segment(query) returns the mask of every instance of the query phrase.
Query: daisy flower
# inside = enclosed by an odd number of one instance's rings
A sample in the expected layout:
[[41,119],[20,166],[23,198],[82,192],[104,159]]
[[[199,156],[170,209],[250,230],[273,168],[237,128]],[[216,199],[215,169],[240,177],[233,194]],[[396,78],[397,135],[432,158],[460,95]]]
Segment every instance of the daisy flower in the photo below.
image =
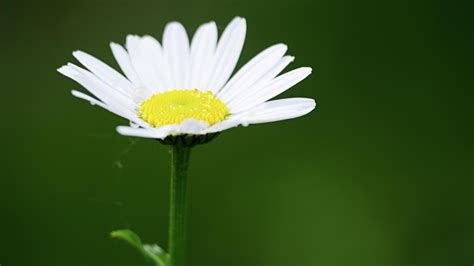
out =
[[58,69],[60,73],[74,80],[87,89],[93,96],[75,90],[71,93],[77,97],[88,101],[130,121],[130,126],[117,126],[117,132],[123,135],[165,140],[169,136],[196,136],[199,143],[207,141],[205,137],[236,126],[270,122],[294,118],[307,114],[316,107],[313,99],[303,98],[271,99],[292,87],[311,73],[311,68],[304,67],[279,75],[286,66],[293,61],[294,57],[286,55],[287,46],[283,44],[276,44],[262,51],[247,63],[231,77],[242,50],[246,33],[246,20],[237,16],[228,25],[219,39],[215,22],[209,22],[200,26],[190,41],[183,25],[177,22],[172,22],[166,25],[161,43],[151,36],[127,35],[125,48],[115,43],[110,44],[114,56],[124,75],[120,73],[96,58],[82,51],[76,51],[72,54],[86,69],[82,68],[70,63]]
[[235,67],[243,47],[246,31],[246,21],[238,16],[229,23],[218,40],[217,26],[213,21],[199,26],[190,43],[184,26],[177,22],[171,22],[165,27],[161,44],[153,37],[131,35],[127,36],[125,48],[118,44],[111,43],[112,52],[124,75],[92,56],[81,51],[73,52],[74,57],[87,69],[82,68],[70,63],[58,69],[59,72],[74,80],[86,88],[93,96],[75,90],[71,93],[77,97],[88,101],[130,121],[130,126],[120,126],[116,128],[121,135],[158,139],[163,143],[173,145],[171,151],[171,163],[168,253],[156,245],[144,245],[138,235],[128,229],[114,231],[111,235],[125,241],[142,253],[154,266],[186,266],[185,250],[186,246],[186,184],[191,146],[209,141],[221,131],[237,126],[270,122],[294,118],[307,114],[316,107],[313,99],[303,98],[271,99],[287,90],[311,74],[311,68],[305,67],[299,68],[280,75],[284,68],[293,61],[294,57],[286,55],[287,46],[283,44],[276,44],[259,53],[232,76]]

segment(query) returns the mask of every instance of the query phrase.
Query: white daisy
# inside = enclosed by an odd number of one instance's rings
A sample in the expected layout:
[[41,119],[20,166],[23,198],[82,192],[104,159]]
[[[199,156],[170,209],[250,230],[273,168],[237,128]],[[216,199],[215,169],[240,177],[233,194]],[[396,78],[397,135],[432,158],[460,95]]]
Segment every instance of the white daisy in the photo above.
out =
[[288,64],[293,61],[294,57],[286,55],[287,46],[283,44],[276,44],[264,50],[247,63],[231,78],[242,49],[246,33],[246,20],[237,16],[227,26],[219,40],[215,21],[199,26],[190,43],[184,26],[177,22],[171,22],[165,27],[162,44],[150,36],[128,35],[126,41],[126,49],[119,44],[111,43],[112,52],[125,76],[94,57],[81,51],[73,52],[74,56],[87,70],[70,63],[58,69],[59,72],[81,84],[96,98],[75,90],[71,91],[73,95],[105,109],[130,121],[130,126],[119,126],[116,131],[123,135],[165,140],[169,136],[211,136],[216,133],[236,126],[270,122],[294,118],[307,114],[316,107],[314,100],[306,98],[293,98],[270,100],[301,81],[311,73],[311,68],[304,67],[279,75]]

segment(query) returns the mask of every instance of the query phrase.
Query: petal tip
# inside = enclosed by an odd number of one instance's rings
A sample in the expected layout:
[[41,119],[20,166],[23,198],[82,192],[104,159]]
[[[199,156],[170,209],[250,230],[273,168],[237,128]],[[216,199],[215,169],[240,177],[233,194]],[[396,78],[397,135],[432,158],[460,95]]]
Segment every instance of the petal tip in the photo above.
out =
[[68,65],[64,65],[56,69],[58,72],[64,71],[64,70],[67,66]]
[[246,24],[246,19],[244,18],[240,18],[240,22],[243,28],[246,29],[247,23]]
[[138,35],[134,34],[129,34],[126,36],[126,40],[127,44],[129,42],[140,38]]
[[76,50],[72,52],[72,55],[77,58],[77,57],[86,54],[82,51],[80,50]]
[[71,63],[66,64],[68,65],[64,65],[58,68],[57,71],[58,72],[62,74],[63,75],[68,76],[68,72],[69,74],[71,69],[69,64]]
[[229,25],[232,24],[237,23],[241,25],[242,26],[246,26],[246,19],[242,17],[238,16],[237,16],[233,18],[229,24]]
[[275,44],[274,47],[276,49],[281,50],[284,54],[287,51],[288,47],[288,45],[283,43],[277,43],[279,44]]
[[168,22],[165,27],[165,32],[168,28],[169,31],[169,29],[184,28],[184,27],[180,22],[176,21],[170,21],[172,22]]
[[79,91],[75,90],[72,90],[70,91],[71,95],[76,97],[81,98],[81,96],[84,94]]
[[117,134],[118,132],[121,136],[122,135],[126,136],[127,134],[126,135],[127,129],[129,127],[123,126],[117,126],[116,128]]

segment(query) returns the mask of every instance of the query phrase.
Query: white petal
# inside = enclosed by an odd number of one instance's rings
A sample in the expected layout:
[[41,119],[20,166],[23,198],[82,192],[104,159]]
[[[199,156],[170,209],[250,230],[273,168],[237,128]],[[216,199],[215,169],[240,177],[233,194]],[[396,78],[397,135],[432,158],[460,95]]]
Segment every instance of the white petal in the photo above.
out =
[[160,50],[161,48],[155,45],[151,45],[150,41],[145,42],[143,39],[138,36],[134,35],[128,35],[127,37],[126,46],[128,50],[132,65],[143,84],[147,88],[153,90],[157,90],[163,87],[163,82],[159,78],[158,74],[158,70],[156,66],[157,62],[155,57],[157,52],[156,50]]
[[135,87],[139,87],[143,85],[131,63],[131,61],[128,53],[121,45],[114,43],[110,43],[110,46],[113,54],[116,60],[123,72],[127,77],[134,85]]
[[201,133],[205,134],[210,133],[220,132],[233,127],[236,127],[243,123],[242,119],[240,118],[243,116],[236,115],[232,115],[232,116],[225,120],[210,127],[206,129]]
[[112,112],[108,106],[102,102],[88,95],[76,90],[72,90],[71,93],[72,95],[76,97],[87,101],[90,102],[91,105],[96,105],[101,107],[107,110]]
[[[91,73],[83,69],[72,64],[66,65],[57,70],[64,75],[74,80],[83,86],[104,103],[115,113],[125,118],[135,122],[137,120],[137,116],[135,111],[136,105],[131,99],[124,96],[119,93],[114,89],[109,86],[103,82]],[[140,123],[139,121],[136,123]]]
[[185,28],[179,22],[170,22],[165,28],[163,35],[163,44],[164,54],[171,72],[172,87],[176,89],[189,89],[190,69],[190,61],[189,40]]
[[179,132],[176,133],[196,134],[198,134],[202,131],[209,127],[208,123],[206,122],[194,119],[187,119],[180,124]]
[[172,87],[170,71],[166,60],[163,51],[163,49],[158,41],[154,38],[150,36],[145,36],[141,38],[141,46],[148,54],[150,65],[153,69],[153,73],[158,77],[161,82],[160,88],[158,88],[158,91],[164,91],[169,89]]
[[285,56],[280,59],[278,63],[273,67],[253,85],[248,87],[238,89],[238,93],[232,97],[226,97],[226,100],[222,99],[226,104],[232,113],[235,113],[240,110],[237,108],[243,102],[251,96],[255,94],[264,87],[268,85],[284,68],[294,61],[294,56]]
[[205,86],[204,84],[209,80],[211,72],[209,66],[213,58],[217,43],[217,27],[215,22],[210,22],[200,26],[195,33],[191,43],[191,72],[190,87],[193,88],[201,89]]
[[266,102],[253,109],[252,111],[247,112],[245,122],[249,124],[264,123],[277,121],[295,118],[306,114],[310,112],[315,108],[316,104],[313,99],[305,98],[287,98],[285,99],[275,100]]
[[132,123],[144,127],[148,127],[148,124],[139,118],[135,115],[131,116],[120,112],[121,111],[117,111],[111,107],[106,105],[106,104],[90,96],[79,91],[73,90],[71,92],[73,96],[87,101],[91,103],[90,104],[99,106],[110,112],[115,114],[116,115],[123,117],[129,120],[131,124]]
[[168,133],[170,126],[165,126],[158,128],[147,128],[149,129],[124,126],[118,126],[116,129],[119,134],[126,136],[140,137],[147,138],[162,139],[166,137]]
[[253,124],[271,122],[294,118],[307,114],[315,108],[315,103],[313,99],[305,98],[289,98],[285,99],[277,100],[267,102],[241,113],[232,115],[227,119],[206,129],[201,133],[209,133],[218,132],[241,125],[246,126]]
[[246,23],[245,19],[236,16],[229,24],[224,31],[218,43],[215,54],[213,58],[213,62],[211,63],[212,71],[211,69],[212,74],[210,79],[206,86],[201,89],[205,90],[210,90],[215,93],[217,93],[227,81],[231,75],[236,65],[244,44],[246,32]]
[[278,95],[287,90],[308,76],[311,72],[311,68],[307,67],[303,67],[289,72],[277,77],[261,88],[256,88],[250,93],[228,104],[228,106],[233,113],[239,112],[247,110],[264,102]]
[[219,98],[226,102],[227,101],[242,91],[244,93],[245,89],[248,88],[256,82],[271,70],[281,59],[287,50],[287,46],[283,44],[278,44],[270,47],[261,52],[241,68],[231,79],[218,94]]
[[200,133],[208,127],[208,123],[192,119],[184,120],[181,124],[172,125],[168,125],[157,128],[147,128],[147,129],[122,126],[117,127],[118,133],[128,136],[132,136],[148,138],[152,138],[163,139],[170,135],[181,134],[202,134]]
[[121,74],[109,66],[98,59],[84,52],[80,51],[73,52],[73,56],[87,68],[96,76],[109,85],[120,90],[125,93],[129,94],[132,90],[133,86],[129,80],[128,80]]

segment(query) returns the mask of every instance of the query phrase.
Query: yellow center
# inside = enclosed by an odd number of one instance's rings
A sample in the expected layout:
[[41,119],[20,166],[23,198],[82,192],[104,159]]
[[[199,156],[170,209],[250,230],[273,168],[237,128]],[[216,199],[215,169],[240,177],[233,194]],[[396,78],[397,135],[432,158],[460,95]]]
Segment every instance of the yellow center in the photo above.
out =
[[154,127],[159,127],[164,125],[179,124],[188,119],[194,119],[207,122],[210,126],[224,120],[229,113],[227,106],[219,99],[213,95],[211,91],[205,92],[195,89],[193,90],[173,90],[162,93],[155,94],[146,100],[142,102],[139,108],[140,115],[142,119],[150,124]]

